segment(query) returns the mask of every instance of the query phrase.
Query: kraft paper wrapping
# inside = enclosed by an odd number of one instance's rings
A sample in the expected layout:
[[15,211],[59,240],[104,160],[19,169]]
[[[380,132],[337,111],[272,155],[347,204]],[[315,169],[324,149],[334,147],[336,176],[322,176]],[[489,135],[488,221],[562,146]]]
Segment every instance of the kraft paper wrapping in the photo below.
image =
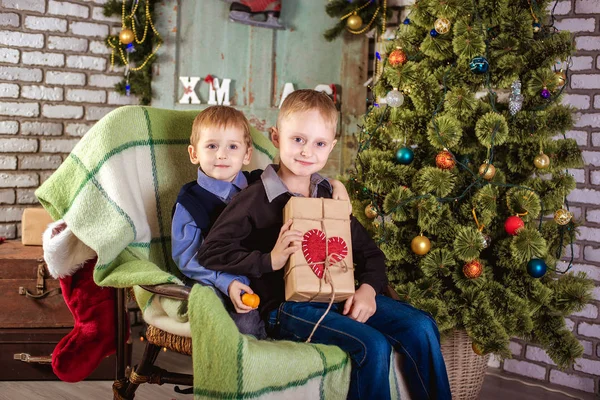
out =
[[328,246],[329,253],[328,274],[326,272],[321,279],[316,275],[304,255],[307,250],[302,248],[290,256],[285,268],[285,296],[287,301],[306,301],[329,302],[334,292],[334,302],[344,301],[355,293],[355,286],[351,242],[349,206],[347,201],[317,198],[292,197],[284,208],[284,223],[290,219],[294,220],[291,228],[306,233],[315,229],[324,232],[323,240],[340,243],[340,237],[346,243],[347,253],[341,261],[336,262],[335,255],[331,250],[337,247]]

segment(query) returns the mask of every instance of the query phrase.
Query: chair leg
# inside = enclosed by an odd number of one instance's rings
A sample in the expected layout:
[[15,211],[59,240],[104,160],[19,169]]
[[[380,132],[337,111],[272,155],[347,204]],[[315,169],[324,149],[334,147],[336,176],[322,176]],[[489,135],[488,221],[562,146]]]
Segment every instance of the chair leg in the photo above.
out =
[[[161,347],[148,342],[147,342],[143,356],[140,365],[136,366],[133,373],[139,376],[145,376],[151,373],[158,355],[160,353]],[[121,384],[120,381],[116,381],[113,385],[113,391],[115,394],[114,400],[133,400],[135,396],[135,393],[140,383],[132,382],[128,377]]]

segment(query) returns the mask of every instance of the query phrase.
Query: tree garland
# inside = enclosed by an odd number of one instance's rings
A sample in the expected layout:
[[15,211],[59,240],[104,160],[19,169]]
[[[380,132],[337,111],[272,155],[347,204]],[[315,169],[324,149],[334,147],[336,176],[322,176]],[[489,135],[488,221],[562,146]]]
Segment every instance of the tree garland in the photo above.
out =
[[332,41],[340,35],[345,30],[353,34],[358,35],[366,33],[372,29],[385,30],[385,22],[391,13],[387,6],[387,0],[355,0],[351,2],[347,0],[331,0],[325,7],[326,12],[330,17],[339,18],[339,22],[332,28],[327,30],[324,34],[326,41]]
[[115,15],[122,15],[122,27],[119,35],[108,35],[105,40],[105,44],[112,50],[111,59],[111,69],[114,65],[125,66],[125,71],[123,80],[115,85],[117,92],[126,95],[138,95],[140,104],[145,105],[150,104],[152,97],[151,83],[152,79],[152,66],[156,59],[156,52],[163,42],[154,25],[154,5],[157,0],[109,0],[104,6],[103,14],[108,17]]

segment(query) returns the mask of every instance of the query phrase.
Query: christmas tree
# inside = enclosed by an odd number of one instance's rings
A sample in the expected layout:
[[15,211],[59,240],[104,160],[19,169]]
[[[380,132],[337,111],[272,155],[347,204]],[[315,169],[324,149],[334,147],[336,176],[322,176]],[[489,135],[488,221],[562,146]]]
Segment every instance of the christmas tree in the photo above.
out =
[[570,262],[562,262],[567,247],[572,247],[577,225],[568,209],[567,196],[576,184],[568,169],[582,166],[582,158],[576,142],[564,135],[573,125],[573,109],[559,102],[568,77],[568,65],[574,46],[570,33],[553,28],[554,19],[547,0],[417,0],[392,41],[388,42],[380,73],[374,78],[375,103],[364,116],[355,168],[347,177],[355,212],[387,256],[389,281],[401,298],[434,315],[442,334],[463,328],[471,338],[474,351],[510,357],[509,338],[517,336],[540,344],[559,367],[569,367],[584,350],[566,326],[564,317],[583,308],[590,299],[593,282],[582,273],[572,273]]

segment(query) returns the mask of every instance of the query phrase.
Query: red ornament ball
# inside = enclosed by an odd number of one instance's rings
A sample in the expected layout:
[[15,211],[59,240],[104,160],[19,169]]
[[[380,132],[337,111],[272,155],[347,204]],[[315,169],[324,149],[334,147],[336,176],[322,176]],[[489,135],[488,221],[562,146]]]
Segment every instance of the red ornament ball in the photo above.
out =
[[392,51],[388,57],[388,62],[389,62],[391,66],[396,67],[396,66],[404,64],[407,60],[407,56],[405,52],[400,48],[396,48],[396,49]]
[[454,168],[454,167],[456,163],[452,155],[449,151],[445,150],[437,154],[435,161],[436,161],[436,166],[441,169],[446,170]]
[[483,270],[483,267],[480,261],[476,259],[470,261],[463,266],[463,273],[467,278],[472,279],[478,278],[482,274]]
[[505,222],[505,230],[508,234],[513,236],[518,234],[518,231],[523,228],[525,226],[524,222],[520,217],[516,216],[510,216]]

